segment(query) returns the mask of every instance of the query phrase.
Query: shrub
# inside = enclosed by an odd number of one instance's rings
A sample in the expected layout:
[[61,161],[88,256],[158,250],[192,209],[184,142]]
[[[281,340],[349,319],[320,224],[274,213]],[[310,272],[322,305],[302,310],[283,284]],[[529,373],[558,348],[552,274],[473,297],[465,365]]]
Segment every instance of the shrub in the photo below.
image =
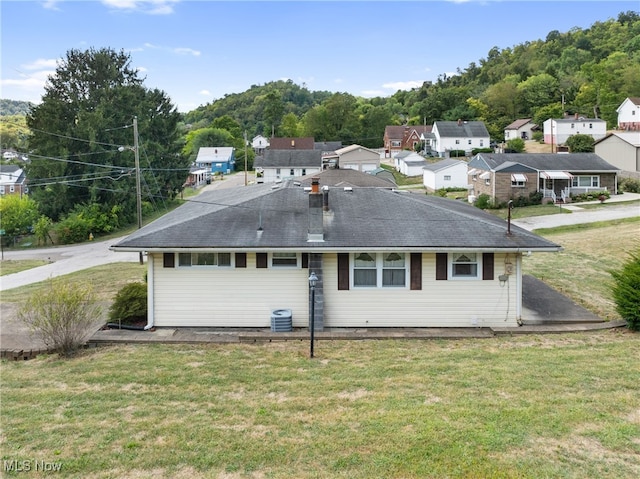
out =
[[450,150],[449,153],[449,157],[451,158],[466,157],[466,151],[464,150]]
[[46,288],[32,295],[27,300],[18,311],[18,318],[25,323],[34,334],[40,337],[47,346],[53,349],[61,356],[66,357],[73,356],[84,343],[96,321],[101,309],[91,286],[85,283],[72,283],[66,280],[50,279]]
[[628,192],[633,193],[640,193],[640,180],[635,179],[631,178],[623,178],[620,182],[620,191]]
[[109,313],[109,318],[111,322],[117,322],[123,324],[134,324],[141,321],[145,321],[147,317],[147,284],[140,282],[133,282],[126,285],[118,291]]
[[481,209],[489,209],[492,205],[491,198],[488,194],[482,193],[484,194],[481,194],[477,197],[475,202],[475,206]]
[[640,251],[630,255],[630,259],[624,264],[621,270],[610,272],[614,280],[614,285],[612,290],[613,296],[617,311],[626,322],[629,329],[636,331],[640,330]]
[[593,191],[593,192],[577,194],[575,195],[571,195],[573,202],[583,202],[599,200],[600,196],[604,196],[606,200],[610,198],[610,193],[607,191]]

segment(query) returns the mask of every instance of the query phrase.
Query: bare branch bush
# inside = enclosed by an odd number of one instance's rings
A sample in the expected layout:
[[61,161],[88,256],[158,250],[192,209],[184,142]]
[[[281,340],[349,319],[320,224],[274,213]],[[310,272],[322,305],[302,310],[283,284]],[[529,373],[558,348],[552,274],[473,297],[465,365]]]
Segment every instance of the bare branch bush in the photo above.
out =
[[46,288],[33,294],[21,307],[18,312],[18,318],[28,326],[32,333],[41,338],[46,345],[56,351],[60,356],[67,357],[73,356],[85,342],[102,309],[91,285],[84,283],[73,283],[67,280],[49,279]]

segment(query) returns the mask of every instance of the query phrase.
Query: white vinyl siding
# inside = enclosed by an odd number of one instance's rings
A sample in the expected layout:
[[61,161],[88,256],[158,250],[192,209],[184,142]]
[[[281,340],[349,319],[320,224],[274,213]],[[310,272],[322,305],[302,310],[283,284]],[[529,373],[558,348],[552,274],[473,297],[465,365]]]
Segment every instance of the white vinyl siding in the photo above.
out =
[[[435,281],[436,262],[434,253],[422,253],[422,290],[411,290],[407,288],[352,288],[348,290],[338,290],[337,253],[325,253],[322,268],[324,321],[325,327],[495,327],[516,326],[521,305],[517,303],[517,292],[522,288],[518,281],[521,259],[510,257],[517,273],[510,275],[507,283],[501,284],[497,277],[503,273],[504,255],[495,254],[495,279],[479,281]],[[293,327],[307,327],[309,316],[309,293],[308,278],[310,271],[306,268],[256,268],[255,254],[248,252],[246,268],[180,268],[163,267],[163,254],[150,254],[148,259],[154,263],[153,274],[155,325],[159,327],[270,327],[271,312],[275,309],[292,309]],[[405,258],[409,270],[409,254]]]
[[154,261],[155,315],[155,326],[162,327],[188,326],[196,327],[270,327],[271,312],[276,309],[292,309],[293,326],[300,327],[308,325],[309,310],[308,295],[308,269],[298,268],[256,268],[255,254],[247,253],[247,268],[234,268],[182,267],[168,268],[163,267],[163,254],[149,255],[149,261]]
[[323,254],[324,326],[329,327],[466,327],[472,326],[489,327],[517,326],[517,315],[522,305],[517,305],[518,275],[513,273],[506,284],[501,285],[497,276],[503,273],[504,255],[500,254],[495,255],[496,276],[494,281],[435,281],[435,254],[422,253],[422,290],[412,290],[405,288],[353,288],[349,290],[337,290],[337,254]]

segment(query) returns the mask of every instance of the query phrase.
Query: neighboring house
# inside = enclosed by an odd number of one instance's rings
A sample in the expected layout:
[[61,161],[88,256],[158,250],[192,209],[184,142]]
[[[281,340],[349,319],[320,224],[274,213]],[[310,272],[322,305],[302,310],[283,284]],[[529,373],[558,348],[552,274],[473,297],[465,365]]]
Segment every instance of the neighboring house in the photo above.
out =
[[596,142],[594,146],[596,154],[615,167],[626,172],[633,172],[640,173],[640,131],[627,131],[623,132],[614,132],[609,134],[604,138]]
[[423,167],[423,183],[427,190],[432,192],[444,188],[467,188],[468,184],[467,166],[467,162],[452,158],[448,158],[435,163],[430,163]]
[[359,145],[352,145],[335,150],[334,154],[324,156],[323,159],[325,166],[330,168],[351,169],[364,172],[372,171],[376,169],[380,166],[380,154],[376,151],[370,149]]
[[20,166],[14,165],[0,165],[0,195],[16,194],[21,196],[28,193],[28,188],[26,182],[26,176],[24,171]]
[[384,168],[380,167],[366,173],[390,181],[395,184],[395,178],[392,172]]
[[528,140],[532,139],[533,135],[533,130],[536,125],[532,122],[530,118],[526,118],[522,119],[519,119],[513,122],[506,127],[504,131],[504,138],[506,142],[512,139],[517,139]]
[[354,169],[327,169],[317,173],[308,175],[299,179],[301,185],[306,186],[311,186],[313,178],[318,178],[323,187],[374,187],[391,189],[398,188],[391,173],[390,178],[371,174],[371,172],[361,172]]
[[425,125],[391,125],[385,127],[383,140],[385,152],[385,157],[393,157],[395,153],[404,150],[409,150],[414,151],[418,150],[423,143],[422,136],[432,131],[432,127]]
[[256,155],[262,155],[265,149],[269,147],[270,145],[269,141],[265,137],[261,135],[256,135],[252,140],[251,145]]
[[395,169],[406,176],[417,176],[422,175],[423,169],[427,164],[425,158],[416,152],[403,151],[398,153],[394,157],[394,165]]
[[210,169],[197,167],[198,166],[192,166],[187,179],[183,186],[184,187],[191,187],[195,188],[204,184],[210,183],[211,177],[211,173]]
[[517,327],[522,318],[522,255],[531,252],[557,252],[561,246],[467,204],[431,195],[417,194],[383,188],[325,188],[315,182],[310,189],[286,181],[279,187],[266,184],[209,191],[138,230],[112,247],[114,251],[147,253],[148,318],[146,327],[269,327],[274,309],[290,309],[293,328],[309,327],[311,294],[308,279],[313,271],[319,279],[314,291],[315,328],[352,327]]
[[304,176],[322,170],[322,152],[319,150],[308,149],[300,150],[295,149],[285,150],[278,150],[270,148],[264,152],[263,156],[254,158],[254,168],[256,172],[256,183],[275,183],[286,179]]
[[548,119],[543,123],[544,143],[552,145],[552,152],[554,145],[564,145],[569,137],[578,134],[589,135],[596,141],[606,136],[606,121],[599,119],[593,119],[580,117],[576,114],[573,118],[553,119]]
[[235,169],[235,148],[231,147],[200,147],[194,166],[208,170],[213,174],[218,173],[229,174]]
[[464,151],[466,156],[471,156],[473,149],[480,148],[488,148],[490,145],[490,136],[484,122],[478,121],[438,121],[434,122],[432,131],[435,137],[432,147],[433,151],[440,157],[449,158],[451,150]]
[[539,192],[551,202],[571,202],[571,195],[591,192],[608,191],[612,194],[617,194],[618,177],[619,169],[592,153],[544,154],[503,154],[479,153],[468,162],[469,169],[470,201],[475,200],[480,194],[488,194],[497,204],[521,197],[529,198],[530,194]]
[[315,143],[313,137],[272,137],[270,140],[270,144],[269,148],[273,150],[311,150],[315,149]]
[[636,131],[640,130],[640,97],[627,97],[616,110],[618,114],[618,129],[623,130],[629,130]]
[[3,159],[7,161],[15,159],[17,159],[19,156],[17,152],[13,150],[3,150],[2,157]]

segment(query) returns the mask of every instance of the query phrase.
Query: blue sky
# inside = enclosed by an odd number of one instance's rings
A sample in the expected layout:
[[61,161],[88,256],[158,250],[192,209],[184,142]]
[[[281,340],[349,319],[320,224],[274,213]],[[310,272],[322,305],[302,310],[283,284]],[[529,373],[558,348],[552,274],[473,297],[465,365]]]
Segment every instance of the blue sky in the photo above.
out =
[[55,71],[56,60],[63,58],[70,49],[109,48],[130,52],[133,66],[146,76],[145,87],[163,89],[183,113],[228,94],[243,92],[251,87],[280,79],[289,79],[312,90],[346,92],[362,97],[388,96],[400,89],[408,89],[479,62],[495,45],[500,49],[543,38],[553,29],[564,33],[574,27],[587,28],[595,22],[617,17],[620,12],[640,9],[640,1],[579,1],[454,0],[374,1],[253,1],[160,0],[28,1],[2,0],[0,4],[1,38],[1,98],[40,102],[46,77]]

